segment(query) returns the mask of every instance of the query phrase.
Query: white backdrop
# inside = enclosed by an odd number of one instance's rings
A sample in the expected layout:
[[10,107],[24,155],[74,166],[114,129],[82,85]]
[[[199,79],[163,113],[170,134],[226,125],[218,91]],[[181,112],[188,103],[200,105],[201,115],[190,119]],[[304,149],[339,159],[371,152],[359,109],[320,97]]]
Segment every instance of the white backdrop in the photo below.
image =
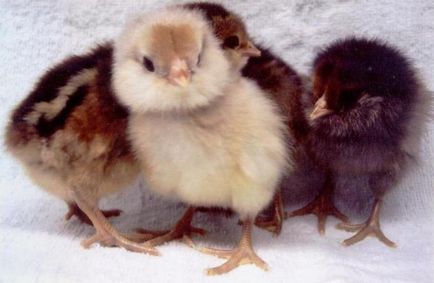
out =
[[[254,240],[257,251],[270,265],[270,272],[264,272],[253,266],[244,266],[223,277],[206,278],[202,269],[220,264],[222,260],[198,253],[178,243],[172,243],[160,248],[163,257],[155,257],[131,253],[120,249],[95,246],[89,250],[82,249],[79,241],[93,233],[93,229],[74,220],[65,223],[66,206],[60,201],[36,188],[23,173],[17,162],[4,152],[0,157],[0,282],[174,282],[239,282],[244,279],[248,282],[434,282],[434,186],[433,182],[434,128],[431,121],[429,136],[423,147],[423,161],[387,196],[382,216],[382,226],[385,233],[399,245],[393,251],[372,238],[349,248],[340,245],[340,241],[351,235],[334,229],[335,219],[328,220],[327,235],[321,238],[316,232],[316,220],[312,215],[286,220],[282,236],[274,238],[264,231],[254,229]],[[430,89],[434,89],[434,4],[432,0],[406,1],[311,0],[233,1],[221,1],[245,18],[250,32],[257,41],[269,46],[301,73],[307,73],[314,54],[323,45],[343,36],[354,34],[381,37],[399,47],[414,61]],[[10,111],[30,91],[35,80],[51,65],[68,55],[83,52],[98,42],[115,37],[128,17],[142,11],[148,11],[173,1],[144,0],[138,1],[79,0],[75,1],[14,1],[0,0],[0,120],[2,133]],[[149,194],[142,186],[137,185],[128,191],[104,201],[102,207],[123,209],[125,213],[111,221],[124,232],[139,226],[150,228],[166,228],[179,216],[183,209],[181,205],[164,201]],[[195,220],[196,224],[210,230],[209,236],[197,242],[203,245],[232,246],[239,238],[239,229],[235,219],[200,214]]]

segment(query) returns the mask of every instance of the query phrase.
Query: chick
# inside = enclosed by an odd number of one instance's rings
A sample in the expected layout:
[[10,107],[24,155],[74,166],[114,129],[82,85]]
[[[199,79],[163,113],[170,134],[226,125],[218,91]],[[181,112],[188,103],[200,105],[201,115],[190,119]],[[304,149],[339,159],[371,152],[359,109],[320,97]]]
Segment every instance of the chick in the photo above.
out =
[[204,2],[196,2],[194,3],[189,3],[182,5],[184,7],[202,12],[207,20],[211,23],[215,35],[220,41],[221,47],[225,50],[225,54],[231,63],[231,66],[235,69],[241,70],[247,63],[249,57],[260,57],[261,52],[250,39],[246,28],[240,16],[228,10],[223,6],[219,4]]
[[[289,151],[293,158],[297,160],[296,156],[309,128],[309,124],[302,105],[302,97],[305,92],[303,86],[301,78],[294,69],[277,56],[267,49],[259,46],[251,40],[244,23],[238,15],[219,4],[203,2],[194,3],[184,4],[187,8],[201,11],[212,25],[214,33],[220,41],[223,49],[233,68],[241,70],[243,76],[252,80],[262,89],[269,99],[273,100],[279,107],[281,116],[285,118],[285,122],[287,129],[287,135],[290,139],[288,144],[291,148]],[[284,214],[281,192],[286,184],[282,180],[281,188],[276,194],[273,204],[273,214],[271,220],[257,219],[255,223],[258,227],[264,228],[278,235],[281,231]]]
[[90,219],[96,230],[96,234],[89,239],[82,242],[83,247],[88,247],[96,241],[107,246],[120,246],[133,251],[157,254],[155,249],[141,246],[124,238],[108,221],[105,216],[117,214],[117,210],[105,212],[98,209],[98,202],[100,198],[128,187],[140,174],[139,166],[133,155],[126,137],[128,114],[125,108],[118,103],[110,83],[111,79],[113,56],[113,49],[110,43],[99,47],[84,55],[71,57],[51,69],[41,78],[27,98],[23,100],[13,112],[6,131],[6,147],[21,162],[31,179],[42,188],[67,202],[70,208],[67,218],[75,214],[85,220]]
[[[242,70],[242,75],[256,82],[261,89],[264,90],[268,98],[274,101],[278,106],[281,114],[285,120],[288,151],[296,166],[300,164],[304,150],[304,144],[306,136],[309,130],[309,124],[303,108],[303,98],[305,94],[304,86],[301,78],[293,68],[276,55],[269,50],[259,47],[262,55],[260,57],[250,58],[247,64]],[[276,194],[273,204],[273,212],[271,220],[267,221],[258,218],[255,224],[278,235],[281,231],[283,219],[285,215],[282,200],[282,193],[290,187],[286,179],[281,179],[280,188]],[[288,168],[286,175],[290,175],[294,168]]]
[[409,61],[396,49],[378,40],[350,38],[333,43],[319,54],[313,62],[313,96],[316,102],[314,109],[311,114],[312,129],[308,137],[309,150],[315,160],[328,176],[322,193],[331,194],[337,176],[363,176],[369,179],[369,187],[375,198],[370,216],[365,223],[355,225],[342,223],[337,227],[357,234],[343,242],[346,246],[353,244],[373,235],[389,247],[395,247],[395,243],[388,239],[380,229],[379,216],[381,204],[386,192],[398,182],[408,164],[409,159],[415,154],[425,125],[426,93]]
[[239,72],[232,69],[205,19],[197,12],[179,8],[170,8],[137,21],[127,28],[117,43],[113,79],[116,96],[130,111],[128,133],[133,149],[141,163],[142,171],[151,190],[166,197],[175,197],[191,206],[170,232],[145,243],[148,246],[155,246],[173,239],[188,228],[196,206],[229,208],[238,213],[243,222],[242,237],[238,247],[230,251],[207,249],[202,250],[229,259],[225,264],[209,270],[207,274],[219,274],[228,272],[243,263],[252,263],[265,269],[267,264],[255,254],[251,242],[252,219],[271,201],[280,178],[288,164],[282,120],[275,106],[255,84],[241,77]]

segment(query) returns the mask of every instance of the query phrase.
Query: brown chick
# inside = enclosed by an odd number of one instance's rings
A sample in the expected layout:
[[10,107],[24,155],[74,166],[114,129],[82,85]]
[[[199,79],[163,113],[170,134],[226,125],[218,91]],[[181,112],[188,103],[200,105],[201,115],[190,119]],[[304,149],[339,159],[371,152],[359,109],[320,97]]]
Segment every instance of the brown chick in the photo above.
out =
[[196,2],[182,5],[184,7],[191,9],[200,11],[211,24],[215,35],[220,41],[221,46],[225,51],[226,55],[234,68],[241,70],[246,64],[250,56],[251,57],[260,57],[261,52],[250,39],[246,28],[240,16],[226,9],[223,5],[205,2]]
[[126,138],[126,132],[128,113],[117,101],[113,93],[111,82],[113,51],[111,44],[105,44],[84,55],[71,57],[50,69],[39,81],[26,99],[14,110],[6,131],[6,147],[21,162],[31,179],[42,188],[64,200],[71,207],[67,218],[75,214],[85,221],[90,220],[96,229],[96,234],[81,243],[86,248],[96,241],[105,246],[120,246],[133,251],[157,254],[154,249],[141,246],[124,238],[107,220],[106,216],[118,215],[118,211],[103,212],[97,207],[100,198],[128,187],[138,176],[139,168]]
[[267,264],[254,252],[251,237],[252,222],[258,213],[268,205],[273,197],[279,181],[288,166],[287,149],[285,145],[284,125],[275,105],[257,85],[241,77],[239,71],[232,68],[207,22],[200,13],[178,7],[160,11],[135,22],[124,31],[116,46],[113,79],[116,96],[130,111],[128,134],[132,147],[141,164],[142,172],[151,190],[165,197],[176,198],[191,206],[171,231],[143,244],[149,246],[156,246],[176,238],[190,223],[195,207],[216,207],[229,208],[239,214],[243,224],[241,241],[233,250],[202,249],[202,251],[228,259],[223,265],[208,270],[209,275],[227,273],[242,264],[252,263],[266,270]]
[[[201,2],[185,4],[186,7],[201,11],[211,23],[215,34],[220,41],[221,45],[232,65],[236,69],[241,70],[243,76],[252,80],[279,106],[281,115],[285,118],[285,123],[287,127],[287,134],[291,141],[287,144],[294,146],[291,140],[295,140],[295,148],[290,149],[295,161],[298,159],[297,155],[301,154],[301,147],[309,128],[309,124],[305,114],[302,102],[304,91],[302,80],[295,70],[280,58],[267,49],[259,46],[251,40],[244,24],[240,17],[233,12],[228,10],[222,5],[213,3]],[[282,180],[281,189],[277,193],[273,203],[273,214],[270,221],[260,218],[256,219],[256,225],[278,235],[281,231],[284,214],[281,192],[286,185]]]
[[326,182],[319,197],[305,208],[306,213],[314,207],[323,214],[335,209],[330,197],[334,189],[336,178],[340,176],[362,176],[368,179],[369,188],[374,196],[374,204],[370,215],[366,222],[357,225],[342,223],[337,227],[356,234],[344,242],[345,246],[359,242],[368,236],[374,236],[390,247],[396,247],[395,243],[388,239],[381,231],[379,217],[380,209],[385,193],[395,186],[413,157],[417,154],[422,135],[426,126],[427,110],[429,106],[427,93],[420,82],[412,65],[397,49],[377,40],[349,38],[334,43],[318,54],[313,64],[313,96],[316,102],[310,117],[312,125],[312,129],[308,136],[308,149],[312,157],[327,175]]

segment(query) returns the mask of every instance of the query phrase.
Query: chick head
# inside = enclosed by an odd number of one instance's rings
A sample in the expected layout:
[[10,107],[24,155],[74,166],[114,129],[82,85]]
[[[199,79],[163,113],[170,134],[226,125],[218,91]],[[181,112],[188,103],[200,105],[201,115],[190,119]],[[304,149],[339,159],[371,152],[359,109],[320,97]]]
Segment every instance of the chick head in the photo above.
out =
[[136,111],[167,111],[179,109],[189,109],[206,105],[217,96],[223,95],[225,86],[231,81],[232,77],[228,62],[223,53],[206,20],[197,12],[176,7],[172,7],[155,13],[142,16],[127,26],[116,43],[114,69],[114,88],[122,103]]

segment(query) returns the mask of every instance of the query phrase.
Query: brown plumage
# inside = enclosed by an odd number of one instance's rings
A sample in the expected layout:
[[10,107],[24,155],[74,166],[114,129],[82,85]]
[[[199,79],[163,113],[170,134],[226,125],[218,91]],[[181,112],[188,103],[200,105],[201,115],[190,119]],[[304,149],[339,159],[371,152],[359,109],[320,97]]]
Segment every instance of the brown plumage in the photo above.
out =
[[126,132],[128,113],[117,101],[113,94],[110,82],[113,57],[113,50],[111,44],[105,44],[84,55],[71,57],[49,70],[39,81],[28,97],[14,110],[6,132],[6,147],[22,164],[33,181],[44,189],[67,202],[70,209],[66,218],[76,215],[85,222],[92,222],[98,232],[92,238],[83,242],[85,248],[97,241],[104,245],[118,245],[130,250],[157,254],[153,249],[145,248],[122,237],[111,225],[104,216],[119,215],[119,210],[105,211],[98,210],[98,202],[100,198],[128,187],[138,177],[139,169],[126,138]]
[[354,176],[367,178],[370,190],[374,196],[374,203],[370,217],[365,223],[355,225],[342,223],[337,227],[356,233],[352,238],[345,240],[343,244],[350,245],[356,243],[371,235],[376,237],[391,248],[396,245],[381,232],[379,220],[379,211],[385,193],[396,185],[412,158],[417,155],[422,135],[426,125],[427,109],[431,103],[410,62],[400,51],[378,40],[349,38],[335,42],[318,54],[313,64],[313,97],[316,103],[310,117],[312,128],[308,136],[308,151],[317,164],[326,174],[326,183],[315,201],[299,211],[298,214],[314,212],[321,214],[324,226],[325,217],[332,212],[344,220],[347,219],[335,209],[330,197],[339,176]]
[[[305,115],[303,104],[304,86],[300,77],[294,69],[268,49],[259,46],[251,40],[242,19],[238,15],[219,4],[201,2],[196,3],[186,4],[188,8],[195,9],[203,12],[212,25],[215,34],[220,39],[222,48],[226,51],[227,56],[235,67],[240,69],[243,76],[256,82],[261,89],[279,106],[282,115],[285,119],[287,127],[288,135],[296,141],[295,150],[291,151],[296,162],[297,160],[297,155],[301,154],[301,146],[307,133],[309,128],[309,124]],[[274,233],[279,234],[281,230],[283,217],[283,207],[280,192],[276,196],[273,207],[273,213],[271,221],[257,220],[256,224]],[[250,49],[257,49],[261,53],[249,52],[245,51]],[[281,190],[285,187],[285,183],[281,183]]]
[[182,6],[191,9],[198,10],[204,14],[211,24],[215,34],[220,41],[222,48],[226,51],[226,55],[231,62],[234,68],[240,69],[246,64],[249,57],[256,57],[261,55],[260,51],[250,39],[246,28],[240,16],[228,10],[223,6],[219,4],[203,2],[197,2],[195,3],[185,4]]

